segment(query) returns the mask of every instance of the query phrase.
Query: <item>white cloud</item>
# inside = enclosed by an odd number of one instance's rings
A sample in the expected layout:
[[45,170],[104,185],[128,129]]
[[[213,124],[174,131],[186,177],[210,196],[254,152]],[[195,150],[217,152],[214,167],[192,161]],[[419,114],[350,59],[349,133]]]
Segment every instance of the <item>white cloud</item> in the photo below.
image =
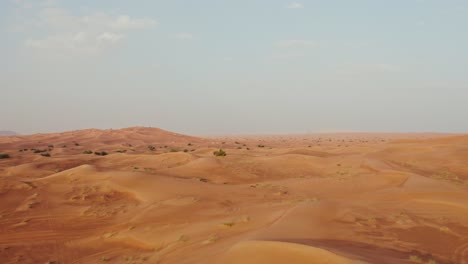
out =
[[175,38],[182,40],[188,40],[193,39],[193,34],[189,33],[179,33],[175,35]]
[[295,2],[293,2],[287,5],[288,10],[289,9],[300,9],[304,8],[303,4],[301,3]]
[[278,42],[277,45],[278,47],[285,48],[289,48],[308,47],[317,47],[318,45],[318,43],[316,41],[300,39],[289,39],[287,40],[283,40]]
[[[80,16],[72,14],[65,9],[53,6],[56,1],[51,0],[41,2],[44,6],[37,8],[36,15],[32,21],[24,21],[22,27],[23,33],[34,35],[38,32],[44,32],[42,35],[30,37],[24,42],[25,47],[33,49],[38,49],[42,51],[47,50],[57,53],[64,53],[68,55],[90,53],[94,54],[113,46],[125,39],[129,32],[139,30],[149,29],[158,25],[157,21],[150,18],[134,18],[127,15],[113,15],[102,12],[93,13]],[[23,0],[13,0],[21,2]]]
[[114,33],[105,32],[98,36],[97,35],[96,41],[97,39],[98,43],[104,43],[108,42],[111,43],[115,43],[122,39],[123,37],[123,35]]

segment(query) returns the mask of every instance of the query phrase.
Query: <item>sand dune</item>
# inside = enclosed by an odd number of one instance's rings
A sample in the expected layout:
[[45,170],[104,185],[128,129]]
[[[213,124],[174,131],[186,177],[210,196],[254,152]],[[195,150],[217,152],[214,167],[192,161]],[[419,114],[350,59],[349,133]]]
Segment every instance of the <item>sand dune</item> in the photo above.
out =
[[240,263],[250,264],[259,263],[291,263],[304,264],[308,263],[327,264],[341,264],[364,263],[366,262],[353,261],[332,253],[326,250],[297,244],[277,242],[264,241],[254,241],[250,242],[243,242],[232,247],[227,253],[223,262],[235,264]]
[[[187,136],[153,128],[136,127],[119,130],[87,130],[50,134],[0,137],[1,153],[9,154],[10,158],[0,159],[0,263],[277,263],[421,263],[468,264],[468,136],[444,134],[395,134],[347,133],[296,135],[242,136],[204,138]],[[226,157],[216,157],[212,152],[221,148],[227,152]],[[109,154],[102,156],[93,153],[103,151]]]

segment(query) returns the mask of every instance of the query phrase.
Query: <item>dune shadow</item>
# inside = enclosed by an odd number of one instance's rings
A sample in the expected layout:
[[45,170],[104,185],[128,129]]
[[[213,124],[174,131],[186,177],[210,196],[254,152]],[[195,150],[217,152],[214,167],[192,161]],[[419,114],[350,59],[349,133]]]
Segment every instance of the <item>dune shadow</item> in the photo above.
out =
[[343,240],[313,239],[274,239],[274,241],[285,242],[305,245],[320,248],[359,260],[371,263],[387,264],[406,263],[411,255],[416,255],[426,260],[432,259],[433,260],[440,264],[453,264],[453,262],[449,262],[428,254],[424,254],[417,251],[403,251],[382,247],[376,244],[370,244],[359,242]]

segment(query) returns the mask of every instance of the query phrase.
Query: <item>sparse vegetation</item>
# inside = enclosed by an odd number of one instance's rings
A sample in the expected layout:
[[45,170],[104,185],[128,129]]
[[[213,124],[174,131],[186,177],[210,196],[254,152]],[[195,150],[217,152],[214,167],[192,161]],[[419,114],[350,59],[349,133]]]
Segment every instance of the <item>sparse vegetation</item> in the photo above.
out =
[[152,145],[148,145],[148,147],[147,148],[151,151],[155,151],[156,147]]
[[93,154],[93,151],[89,150],[87,150],[82,153],[84,154]]
[[50,153],[44,153],[40,154],[41,156],[46,157],[51,157]]
[[256,147],[263,148],[266,146],[260,144]]
[[232,227],[236,224],[235,223],[231,221],[232,222],[226,222],[222,224],[227,227]]
[[118,150],[115,152],[120,153],[125,153],[128,151],[126,150]]
[[421,259],[419,256],[415,255],[411,255],[409,258],[410,261],[414,263],[423,263],[422,257]]
[[104,156],[108,155],[108,153],[104,151],[100,151],[102,152],[94,152],[94,154],[100,156]]
[[10,158],[10,155],[8,154],[0,154],[0,159],[6,159]]
[[169,152],[178,152],[178,150],[173,148],[169,150],[171,151]]
[[182,150],[185,152],[189,152],[189,150],[187,149]]
[[223,149],[219,149],[219,150],[213,152],[214,155],[218,157],[222,156],[226,156],[227,154]]

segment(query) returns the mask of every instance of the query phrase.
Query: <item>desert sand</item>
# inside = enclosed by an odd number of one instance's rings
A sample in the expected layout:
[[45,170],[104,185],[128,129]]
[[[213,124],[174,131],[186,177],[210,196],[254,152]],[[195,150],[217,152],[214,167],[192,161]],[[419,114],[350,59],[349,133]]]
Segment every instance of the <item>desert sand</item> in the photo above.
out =
[[[193,137],[153,128],[136,127],[117,130],[84,130],[61,133],[0,137],[0,152],[11,156],[0,160],[0,263],[168,263],[186,264],[193,263],[264,264],[297,263],[338,264],[389,263],[468,264],[468,135],[422,133],[418,134],[348,133],[293,135]],[[216,156],[212,153],[221,148],[227,156]],[[107,152],[104,156],[93,154]]]

